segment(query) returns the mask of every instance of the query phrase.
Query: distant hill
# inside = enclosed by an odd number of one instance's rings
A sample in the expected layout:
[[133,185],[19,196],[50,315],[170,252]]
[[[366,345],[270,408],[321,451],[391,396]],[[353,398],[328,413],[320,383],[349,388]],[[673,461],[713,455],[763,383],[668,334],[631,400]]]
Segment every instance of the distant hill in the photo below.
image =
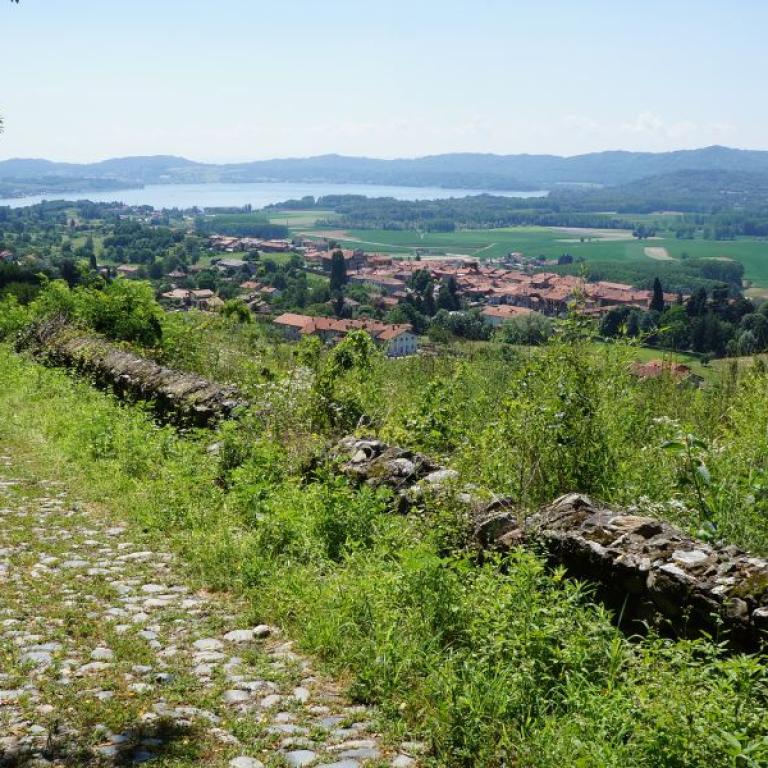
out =
[[647,177],[621,185],[592,190],[560,191],[553,194],[553,198],[564,201],[570,207],[593,210],[614,210],[621,213],[640,213],[667,210],[709,212],[719,210],[747,209],[768,211],[768,172],[720,170],[681,170]]
[[460,187],[471,189],[514,190],[550,189],[562,184],[624,185],[641,179],[683,171],[718,171],[734,173],[768,173],[768,151],[742,150],[714,146],[701,149],[660,153],[613,151],[566,157],[551,155],[503,155],[462,153],[389,160],[334,155],[228,164],[205,164],[173,156],[127,157],[86,164],[60,163],[34,159],[13,159],[0,162],[0,181],[19,179],[29,182],[35,179],[70,178],[100,179],[130,184],[284,181],[390,184],[397,185]]

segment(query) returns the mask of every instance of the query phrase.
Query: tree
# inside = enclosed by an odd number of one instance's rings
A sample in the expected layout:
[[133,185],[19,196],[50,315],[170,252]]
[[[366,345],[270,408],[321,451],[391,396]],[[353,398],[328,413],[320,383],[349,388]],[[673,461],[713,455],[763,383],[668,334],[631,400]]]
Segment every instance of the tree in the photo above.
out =
[[708,295],[706,289],[702,287],[696,290],[689,298],[687,304],[687,314],[691,317],[700,317],[705,314],[707,307]]
[[655,311],[660,313],[664,311],[665,305],[663,289],[661,282],[658,277],[654,278],[651,301],[649,306],[650,310]]
[[222,314],[226,317],[232,319],[239,324],[249,324],[252,320],[252,316],[250,310],[243,300],[238,298],[234,298],[225,302],[222,308]]
[[461,303],[458,294],[458,290],[455,278],[451,275],[446,280],[442,281],[438,292],[437,305],[438,309],[444,309],[450,311],[458,311],[461,307]]
[[665,311],[661,317],[659,324],[660,328],[659,341],[663,347],[675,350],[679,350],[688,349],[690,342],[690,336],[689,319],[684,307],[680,305],[674,305]]
[[342,251],[337,250],[332,253],[330,280],[330,289],[332,293],[342,291],[348,280],[346,269],[346,262]]
[[756,342],[758,348],[763,351],[768,345],[768,319],[763,313],[752,313],[742,316],[740,323],[740,328],[742,332],[747,331],[751,332]]
[[333,296],[332,303],[333,310],[336,317],[343,318],[345,311],[345,301],[344,294],[340,291]]

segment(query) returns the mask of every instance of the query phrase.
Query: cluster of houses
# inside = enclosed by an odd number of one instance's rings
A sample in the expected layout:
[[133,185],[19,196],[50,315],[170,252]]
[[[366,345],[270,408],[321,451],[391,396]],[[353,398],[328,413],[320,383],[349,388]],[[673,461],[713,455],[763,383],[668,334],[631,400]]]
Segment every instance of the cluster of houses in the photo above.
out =
[[287,339],[296,340],[306,336],[316,336],[328,344],[335,344],[350,332],[358,330],[366,331],[383,350],[387,356],[398,357],[415,354],[417,350],[417,337],[409,324],[389,324],[369,319],[349,320],[324,317],[316,317],[291,313],[283,313],[273,321],[283,332]]
[[[353,271],[348,271],[349,280],[369,286],[396,300],[407,296],[409,280],[417,270],[428,270],[436,282],[450,278],[454,278],[459,293],[472,305],[484,307],[483,314],[495,325],[524,310],[555,316],[566,312],[571,303],[577,299],[584,312],[598,314],[617,306],[629,306],[647,310],[652,298],[652,291],[639,289],[627,284],[603,281],[591,283],[577,276],[543,272],[529,272],[488,263],[484,264],[463,258],[434,260],[395,260],[387,256],[377,255]],[[665,300],[671,304],[676,298],[675,294],[665,294]],[[501,309],[491,311],[495,306]]]
[[219,309],[224,306],[224,301],[219,297],[211,289],[201,289],[195,290],[180,288],[175,288],[162,294],[161,297],[166,304],[171,308],[179,310],[197,309],[209,311],[214,311]]
[[292,241],[288,239],[263,239],[251,237],[236,237],[221,235],[212,235],[208,240],[210,249],[214,251],[229,253],[255,251],[259,251],[267,253],[277,253],[290,251],[293,247]]

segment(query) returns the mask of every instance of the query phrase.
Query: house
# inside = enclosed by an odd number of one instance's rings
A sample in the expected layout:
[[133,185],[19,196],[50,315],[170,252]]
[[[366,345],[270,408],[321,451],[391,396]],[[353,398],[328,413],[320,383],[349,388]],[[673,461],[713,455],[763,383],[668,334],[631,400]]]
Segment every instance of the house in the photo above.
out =
[[656,359],[644,363],[639,361],[634,363],[631,368],[632,373],[640,378],[647,380],[659,378],[663,376],[668,376],[678,382],[699,386],[703,383],[703,379],[692,371],[690,367],[686,365],[666,360]]
[[220,272],[228,276],[233,276],[243,271],[250,273],[254,272],[254,266],[249,262],[239,259],[233,259],[228,258],[224,259],[219,259],[215,261],[214,266]]
[[138,278],[141,268],[140,266],[132,265],[119,265],[116,270],[117,275],[129,279],[134,279]]
[[161,294],[161,299],[170,306],[177,309],[184,310],[195,308],[203,310],[213,310],[219,306],[223,306],[223,302],[211,289],[204,289],[192,290],[177,288]]
[[214,296],[199,303],[199,309],[212,312],[221,310],[225,304],[224,300],[218,296]]
[[376,335],[373,340],[380,342],[384,346],[386,355],[390,357],[399,357],[412,355],[417,353],[418,340],[416,335],[410,326],[402,325],[393,325]]
[[189,307],[191,302],[191,290],[177,288],[161,294],[160,298],[166,304],[176,309],[185,309]]
[[354,249],[356,250],[336,248],[330,251],[317,251],[307,255],[308,259],[311,263],[320,264],[325,272],[330,272],[331,270],[334,254],[340,251],[344,255],[345,265],[348,273],[361,270],[366,266],[367,260],[365,252],[361,249]]
[[259,246],[258,250],[267,253],[277,253],[286,252],[290,250],[292,246],[291,240],[280,240],[274,239],[270,240],[262,241]]
[[328,344],[335,344],[352,331],[361,330],[366,331],[378,346],[382,347],[388,357],[398,357],[415,354],[418,346],[418,340],[410,325],[386,324],[378,321],[365,319],[350,320],[322,317],[315,317],[291,313],[284,313],[273,320],[274,324],[281,328],[286,338],[292,340],[298,340],[304,336],[315,335]]
[[405,290],[406,284],[404,281],[397,278],[364,273],[365,274],[354,274],[349,277],[350,282],[369,286],[378,289],[383,295],[391,295],[399,291]]
[[488,306],[481,311],[482,318],[495,328],[499,327],[510,318],[531,314],[533,310],[527,308],[508,305],[503,305],[499,306]]
[[209,238],[209,246],[213,251],[234,252],[237,248],[239,244],[239,239],[235,237],[224,236],[220,235],[214,235]]

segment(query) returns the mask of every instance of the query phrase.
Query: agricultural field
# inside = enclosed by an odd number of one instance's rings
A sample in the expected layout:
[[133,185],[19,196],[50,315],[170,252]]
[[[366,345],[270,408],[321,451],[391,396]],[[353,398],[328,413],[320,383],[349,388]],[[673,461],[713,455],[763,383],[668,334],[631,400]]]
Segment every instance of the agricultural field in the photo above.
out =
[[336,215],[331,211],[314,210],[310,211],[282,211],[273,215],[269,215],[269,223],[287,226],[291,228],[313,227],[321,220],[327,220],[332,218]]
[[748,287],[761,295],[768,287],[768,241],[761,239],[740,239],[731,241],[687,240],[661,236],[642,240],[635,239],[629,230],[575,229],[540,227],[516,227],[481,230],[465,230],[449,233],[434,233],[398,230],[354,230],[326,229],[289,223],[294,233],[316,238],[331,237],[346,247],[406,256],[418,250],[423,256],[452,254],[467,255],[483,258],[499,258],[517,250],[530,257],[557,258],[566,253],[590,262],[618,261],[651,263],[660,261],[671,263],[687,258],[718,258],[731,259],[743,263]]

